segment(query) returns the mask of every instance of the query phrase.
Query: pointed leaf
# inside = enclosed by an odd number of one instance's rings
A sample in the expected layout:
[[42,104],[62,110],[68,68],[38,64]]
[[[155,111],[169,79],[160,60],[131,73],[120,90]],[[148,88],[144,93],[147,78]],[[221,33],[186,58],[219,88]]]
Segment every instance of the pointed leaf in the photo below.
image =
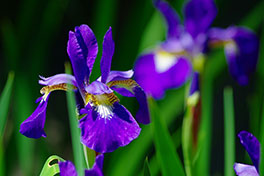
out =
[[14,77],[14,72],[10,72],[8,76],[8,80],[7,81],[4,89],[1,95],[0,100],[0,139],[3,135],[4,129],[7,117],[9,105],[11,97],[12,90]]
[[149,102],[152,120],[152,126],[154,137],[154,141],[155,147],[157,154],[157,156],[161,165],[161,167],[162,175],[167,176],[171,176],[175,175],[180,176],[185,176],[181,161],[179,157],[174,148],[174,146],[171,137],[167,128],[163,120],[163,117],[160,112],[154,100],[150,98],[149,97]]

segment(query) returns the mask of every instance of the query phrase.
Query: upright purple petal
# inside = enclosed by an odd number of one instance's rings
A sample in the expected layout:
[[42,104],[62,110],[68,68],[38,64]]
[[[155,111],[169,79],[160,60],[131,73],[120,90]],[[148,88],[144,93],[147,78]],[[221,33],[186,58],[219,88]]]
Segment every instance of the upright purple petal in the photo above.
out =
[[46,117],[46,112],[48,97],[47,98],[45,101],[43,100],[42,99],[35,111],[20,125],[20,130],[19,132],[25,136],[31,138],[35,138],[46,137],[46,132],[45,134],[44,128]]
[[189,95],[190,96],[197,91],[200,91],[199,77],[199,73],[198,72],[194,72],[192,79],[191,84]]
[[103,176],[103,164],[104,156],[105,155],[101,154],[97,156],[94,164],[92,168],[93,169],[87,170],[85,170],[85,176]]
[[255,167],[250,165],[243,164],[237,163],[234,164],[234,169],[236,173],[237,176],[259,176],[259,175]]
[[54,85],[55,85],[63,83],[67,83],[72,84],[77,87],[77,83],[74,76],[66,74],[56,74],[56,75],[46,78],[42,76],[40,76],[41,80],[39,80],[39,84],[44,85],[49,85],[47,86]]
[[100,65],[101,69],[102,76],[101,77],[101,82],[105,83],[106,81],[111,68],[111,63],[114,52],[115,45],[113,40],[112,37],[112,31],[111,26],[108,31],[106,33],[104,37],[103,46],[103,51]]
[[168,27],[168,38],[174,38],[179,36],[181,31],[180,21],[178,16],[174,9],[166,2],[165,2],[161,0],[154,0],[154,4],[157,9],[161,12],[165,19],[167,23]]
[[93,107],[86,116],[81,119],[79,125],[81,129],[81,140],[83,144],[97,152],[104,153],[111,152],[119,147],[127,145],[133,140],[138,137],[141,130],[140,128],[128,110],[118,103],[116,102],[111,106],[105,106],[101,105]]
[[87,85],[89,81],[89,76],[92,70],[93,65],[98,51],[98,45],[95,37],[91,29],[86,25],[82,25],[79,27],[75,27],[75,32],[70,31],[69,34],[69,39],[67,49],[68,54],[71,60],[72,65],[74,74],[79,87],[82,89],[84,88],[84,85]]
[[184,8],[185,16],[185,25],[186,31],[190,33],[194,39],[195,38],[199,35],[199,34],[204,33],[207,31],[214,19],[217,13],[217,9],[213,0],[190,0],[186,5],[185,10]]
[[240,139],[241,144],[242,144],[248,153],[256,169],[257,171],[259,167],[260,151],[260,144],[256,137],[252,134],[246,131],[241,131],[238,135],[238,136]]
[[64,161],[66,162],[58,162],[60,171],[60,176],[78,176],[77,172],[75,168],[75,167],[72,162],[68,161]]

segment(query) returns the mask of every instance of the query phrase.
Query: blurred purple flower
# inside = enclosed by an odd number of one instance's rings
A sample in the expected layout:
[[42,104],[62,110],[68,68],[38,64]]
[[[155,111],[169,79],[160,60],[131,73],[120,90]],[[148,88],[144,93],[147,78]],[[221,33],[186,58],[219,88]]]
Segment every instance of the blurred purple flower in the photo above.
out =
[[255,35],[249,30],[239,27],[232,27],[225,29],[214,28],[210,29],[210,26],[217,14],[217,10],[213,0],[190,0],[186,5],[184,9],[185,21],[184,26],[180,24],[180,20],[177,14],[174,10],[168,3],[161,0],[154,0],[154,4],[164,17],[167,23],[168,28],[166,41],[162,42],[156,49],[148,53],[140,55],[135,64],[135,79],[143,88],[146,92],[151,94],[155,98],[162,98],[166,89],[177,88],[186,82],[193,74],[193,70],[197,72],[202,72],[204,63],[205,55],[208,51],[208,46],[214,46],[218,44],[224,45],[227,61],[229,65],[229,69],[232,76],[237,80],[239,84],[244,85],[248,83],[248,77],[255,69],[258,56],[258,41]]
[[[103,176],[103,162],[104,158],[103,154],[101,154],[97,156],[94,164],[92,168],[88,170],[86,169],[84,172],[86,173],[83,175],[88,176]],[[66,162],[59,162],[60,176],[76,176],[78,175],[76,170],[72,162],[68,161],[64,161]]]
[[260,144],[256,137],[252,134],[246,131],[241,131],[238,135],[238,136],[240,139],[241,144],[242,144],[248,153],[253,163],[253,166],[245,164],[235,163],[234,165],[234,169],[237,175],[240,176],[244,176],[248,175],[253,176],[259,176],[258,172],[259,168],[260,152]]
[[133,76],[133,71],[111,71],[111,62],[114,51],[114,42],[112,38],[112,32],[111,28],[105,33],[103,44],[103,51],[100,65],[102,74],[96,81],[89,83],[89,79],[98,50],[98,45],[93,32],[86,24],[75,28],[74,32],[70,31],[67,50],[72,64],[74,75],[60,74],[47,78],[41,77],[40,84],[45,85],[41,90],[43,96],[38,99],[39,105],[32,115],[21,124],[20,131],[25,136],[32,138],[46,137],[44,130],[47,102],[50,93],[55,90],[67,90],[67,83],[72,85],[74,89],[76,97],[77,107],[81,114],[87,114],[78,122],[81,129],[81,141],[88,147],[100,153],[111,152],[121,146],[125,146],[138,137],[141,130],[139,126],[129,111],[119,103],[119,98],[112,92],[115,91],[124,96],[135,97],[138,101],[140,106],[136,116],[136,120],[141,123],[146,124],[150,123],[149,112],[145,93],[137,83],[130,78]]

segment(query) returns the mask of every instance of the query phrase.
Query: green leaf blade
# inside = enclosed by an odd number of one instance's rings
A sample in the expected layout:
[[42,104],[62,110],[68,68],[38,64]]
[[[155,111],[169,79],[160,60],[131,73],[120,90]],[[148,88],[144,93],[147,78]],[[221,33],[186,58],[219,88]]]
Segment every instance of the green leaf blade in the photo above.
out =
[[4,129],[6,123],[8,111],[9,106],[11,98],[13,84],[14,78],[14,72],[10,72],[8,76],[8,78],[5,86],[0,98],[0,137],[3,137]]
[[176,152],[174,148],[174,145],[171,138],[168,130],[165,124],[162,120],[162,116],[161,116],[157,106],[154,101],[153,99],[149,99],[150,110],[152,119],[152,126],[154,137],[154,142],[157,154],[157,156],[160,162],[161,166],[162,175],[167,176],[171,176],[175,175],[180,176],[184,176],[185,174],[179,157]]
[[[69,117],[71,134],[73,151],[74,161],[78,175],[82,176],[84,173],[84,157],[80,140],[80,130],[78,127],[78,120],[76,112],[75,113],[76,108],[76,104],[74,94],[74,92],[70,90],[71,91],[67,91],[67,102]],[[65,69],[67,74],[71,74],[71,69],[70,64],[65,64]],[[69,89],[71,89],[71,86],[69,86]]]
[[225,176],[233,176],[234,174],[233,166],[235,162],[235,131],[234,116],[234,112],[233,93],[232,88],[228,87],[224,89],[224,137],[225,155]]

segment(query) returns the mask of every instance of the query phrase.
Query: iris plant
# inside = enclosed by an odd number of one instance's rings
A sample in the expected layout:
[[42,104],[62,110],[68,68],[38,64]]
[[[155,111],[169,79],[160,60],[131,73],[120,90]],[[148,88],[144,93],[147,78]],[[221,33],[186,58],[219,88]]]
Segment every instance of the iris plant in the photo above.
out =
[[[33,138],[46,137],[44,130],[44,126],[46,115],[47,104],[50,93],[55,90],[69,90],[67,83],[71,85],[76,94],[76,100],[80,109],[79,113],[84,116],[80,119],[79,124],[81,131],[81,140],[83,144],[97,152],[104,153],[111,152],[121,146],[127,145],[139,135],[141,130],[136,120],[141,123],[146,124],[150,123],[149,113],[146,96],[144,92],[138,84],[130,78],[134,75],[132,70],[126,71],[111,71],[110,68],[115,45],[113,40],[111,26],[104,36],[102,56],[100,65],[102,76],[90,84],[89,79],[98,50],[98,46],[97,41],[93,32],[86,24],[75,28],[75,31],[70,31],[67,49],[73,68],[74,76],[66,74],[58,74],[47,78],[41,77],[40,84],[44,85],[40,92],[44,95],[36,100],[40,103],[37,108],[30,117],[23,122],[20,127],[20,132],[27,137]],[[135,97],[138,101],[140,106],[135,120],[129,111],[119,103],[118,97],[112,92],[115,91],[124,96],[131,97]]]
[[234,164],[234,169],[237,175],[240,176],[244,176],[248,175],[253,176],[259,176],[258,170],[259,171],[260,152],[260,144],[256,137],[252,134],[246,131],[241,131],[238,135],[238,136],[240,139],[241,144],[242,144],[248,153],[252,161],[253,165],[254,166],[245,164],[237,163]]
[[[84,172],[86,173],[83,175],[88,176],[103,176],[103,162],[104,158],[103,154],[101,154],[97,156],[94,164],[92,168],[88,170],[86,169]],[[78,175],[76,170],[72,162],[68,161],[64,161],[66,162],[59,162],[60,175],[63,176],[76,176]]]
[[211,25],[217,13],[217,9],[213,0],[190,0],[186,5],[184,9],[184,16],[185,18],[184,25],[181,25],[179,17],[172,7],[167,3],[161,0],[154,0],[154,4],[164,17],[167,23],[168,28],[166,40],[159,45],[153,50],[140,56],[139,57],[135,65],[135,79],[143,88],[146,92],[150,94],[155,98],[162,98],[166,89],[175,88],[179,87],[195,73],[202,74],[205,59],[209,49],[218,46],[223,46],[225,51],[226,59],[229,66],[229,70],[234,79],[241,85],[244,85],[248,83],[249,76],[255,69],[258,57],[258,41],[255,35],[249,30],[245,28],[233,26],[226,28],[228,29],[214,28],[210,28]]

